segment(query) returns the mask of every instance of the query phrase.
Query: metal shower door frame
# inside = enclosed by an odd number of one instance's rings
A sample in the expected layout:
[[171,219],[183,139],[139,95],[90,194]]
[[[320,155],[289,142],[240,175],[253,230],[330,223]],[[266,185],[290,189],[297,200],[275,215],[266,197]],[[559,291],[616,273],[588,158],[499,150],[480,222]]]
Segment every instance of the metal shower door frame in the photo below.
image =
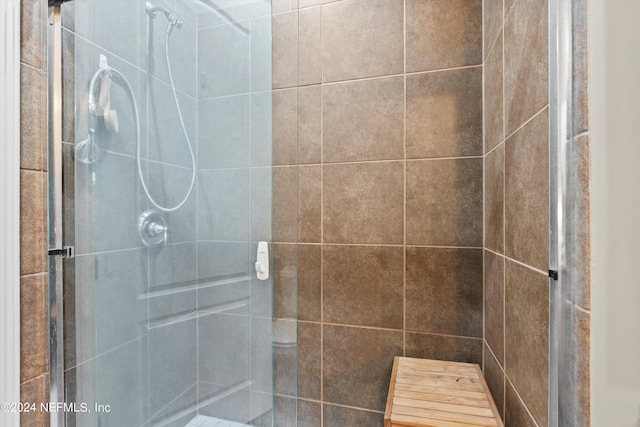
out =
[[574,167],[571,163],[573,145],[572,64],[573,53],[572,44],[573,33],[572,22],[573,0],[549,0],[549,191],[550,222],[549,227],[549,267],[554,276],[549,279],[550,314],[549,361],[549,393],[548,397],[549,417],[549,427],[574,426],[574,346],[573,323],[573,287],[575,267],[573,257],[573,235],[575,224],[572,200],[575,190],[571,177]]
[[[49,0],[47,27],[48,66],[48,190],[49,260],[49,330],[50,402],[65,402],[63,291],[63,262],[64,252],[59,250],[63,247],[63,195],[62,123],[62,40],[61,7],[62,0]],[[64,412],[50,412],[50,427],[65,427]]]

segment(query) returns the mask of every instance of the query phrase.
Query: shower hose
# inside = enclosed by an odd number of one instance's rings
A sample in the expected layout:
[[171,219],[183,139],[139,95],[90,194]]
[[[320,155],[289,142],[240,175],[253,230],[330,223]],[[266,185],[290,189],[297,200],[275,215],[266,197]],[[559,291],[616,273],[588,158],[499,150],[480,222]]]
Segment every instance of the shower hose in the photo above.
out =
[[[162,211],[167,212],[176,211],[185,204],[191,193],[195,182],[196,170],[195,158],[192,146],[184,121],[179,104],[172,73],[169,52],[169,37],[171,32],[168,28],[166,33],[165,44],[165,55],[169,78],[173,95],[185,140],[190,154],[192,166],[192,173],[189,188],[182,201],[172,207],[163,206],[154,200],[146,184],[142,170],[141,155],[140,121],[138,108],[134,92],[131,85],[126,77],[120,72],[114,68],[108,66],[100,68],[94,75],[91,80],[89,90],[89,102],[90,108],[95,108],[94,94],[95,84],[99,77],[115,75],[123,82],[131,97],[134,110],[136,125],[136,151],[137,169],[142,187],[147,197],[153,206]],[[82,151],[86,145],[90,143],[95,130],[90,125],[89,138],[79,143],[76,149],[76,153]],[[75,157],[83,163],[93,163],[94,159],[88,156],[84,160],[81,155]]]

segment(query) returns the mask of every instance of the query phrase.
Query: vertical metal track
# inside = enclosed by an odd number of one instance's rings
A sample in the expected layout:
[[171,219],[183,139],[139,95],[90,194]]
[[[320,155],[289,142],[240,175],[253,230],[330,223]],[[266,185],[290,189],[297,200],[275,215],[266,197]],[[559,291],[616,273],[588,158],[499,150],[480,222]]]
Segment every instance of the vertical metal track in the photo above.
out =
[[573,313],[572,270],[570,253],[571,245],[572,217],[570,183],[570,155],[572,135],[571,95],[572,81],[572,0],[549,0],[549,71],[550,133],[549,137],[550,219],[550,269],[558,272],[558,280],[550,279],[549,401],[549,427],[573,427]]
[[[60,5],[55,2],[49,5],[47,41],[48,41],[48,154],[49,236],[49,249],[63,248],[62,220],[63,216],[62,189],[62,41],[61,12]],[[65,401],[64,370],[63,301],[63,260],[62,255],[49,256],[49,301],[50,353],[50,402],[61,402]],[[50,412],[50,427],[64,427],[64,412]]]

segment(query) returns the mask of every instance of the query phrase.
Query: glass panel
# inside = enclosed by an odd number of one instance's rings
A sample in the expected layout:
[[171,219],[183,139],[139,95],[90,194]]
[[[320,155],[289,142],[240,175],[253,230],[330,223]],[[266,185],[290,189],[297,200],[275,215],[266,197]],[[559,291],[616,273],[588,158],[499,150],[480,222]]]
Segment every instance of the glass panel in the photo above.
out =
[[266,280],[257,279],[254,265],[259,241],[272,242],[271,33],[271,4],[264,0],[77,0],[63,4],[65,211],[65,245],[75,245],[76,257],[65,264],[65,358],[66,400],[90,411],[66,413],[68,426],[183,426],[225,420],[243,425],[273,426],[273,275]]

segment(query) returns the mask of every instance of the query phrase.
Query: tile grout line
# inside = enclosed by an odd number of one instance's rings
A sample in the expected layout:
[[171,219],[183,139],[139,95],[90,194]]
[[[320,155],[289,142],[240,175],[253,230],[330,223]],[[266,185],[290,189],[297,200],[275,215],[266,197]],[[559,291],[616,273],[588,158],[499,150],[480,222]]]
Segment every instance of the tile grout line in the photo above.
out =
[[[412,76],[435,73],[463,70],[465,69],[478,68],[482,67],[482,63],[474,64],[448,68],[416,71],[377,75],[364,77],[359,77],[341,80],[331,81],[325,81],[324,76],[321,84],[330,86],[335,85],[383,79],[400,78],[405,76]],[[288,86],[278,87],[273,89],[274,92],[297,89],[299,87],[315,86],[319,83],[311,83],[295,86]],[[243,94],[236,94],[232,95],[224,95],[224,97],[234,96],[238,96]],[[215,97],[213,98],[205,98],[208,99],[214,99],[219,97]]]
[[324,427],[324,328],[324,217],[325,213],[324,208],[324,87],[324,18],[325,6],[321,4],[320,11],[320,21],[321,45],[320,54],[321,58],[320,95],[320,167],[321,192],[320,197],[321,222],[320,251],[320,349],[320,426]]
[[[406,160],[402,157],[391,159],[352,160],[333,162],[325,162],[324,164],[314,163],[306,163],[302,166],[334,166],[360,164],[374,164],[400,162]],[[479,159],[483,158],[485,154],[479,154],[479,155],[452,157],[413,158],[407,158],[406,161],[410,162],[437,161],[452,160]],[[275,168],[286,168],[295,167],[298,165],[292,164],[281,164],[272,166]],[[204,169],[204,171],[217,171],[233,169],[244,169],[242,168],[219,168],[217,169]]]
[[[388,328],[376,326],[354,324],[350,324],[305,320],[298,323],[329,326],[345,328],[349,328],[371,330],[394,332],[402,332],[402,328]],[[413,330],[410,329],[406,332],[415,334],[454,338],[472,340],[482,340],[482,336],[471,336],[436,333],[427,331]]]
[[[528,415],[535,425],[536,427],[540,427],[537,421],[530,411],[527,405],[508,375],[506,373],[506,369],[505,372],[505,392],[506,390],[507,380],[511,387],[522,404],[522,406],[525,410]],[[506,400],[506,394],[505,396],[505,402]],[[505,405],[505,410],[506,408],[506,403]]]
[[492,249],[488,248],[485,248],[485,250],[512,262],[528,269],[532,271],[543,275],[546,277],[548,276],[548,271],[546,271],[540,270],[536,268],[521,261],[514,259],[503,254],[501,254]]
[[491,51],[495,45],[492,46],[489,52],[486,56],[484,50],[486,34],[485,28],[485,9],[486,1],[482,0],[482,59],[483,63],[482,70],[482,122],[483,124],[482,141],[483,163],[482,168],[483,181],[482,198],[482,215],[483,213],[482,226],[483,230],[482,235],[483,246],[482,257],[482,335],[483,339],[482,358],[482,371],[485,372],[484,355],[484,350],[486,339],[486,258],[484,248],[486,245],[486,184],[486,161],[487,157],[486,148],[486,95],[486,60],[490,55]]
[[575,310],[585,314],[591,314],[591,309],[588,309],[578,304],[575,304],[573,305]]
[[[505,136],[505,141],[513,137],[517,133],[533,121],[547,109],[549,108],[549,103],[547,102],[543,107],[536,112],[524,122],[520,125],[512,132],[509,135]],[[506,123],[505,126],[505,134],[506,132]],[[503,89],[504,91],[504,86]]]
[[403,148],[403,228],[403,257],[402,276],[403,296],[402,353],[406,357],[406,308],[407,304],[406,297],[406,286],[407,246],[407,154],[407,39],[406,35],[407,27],[407,9],[406,0],[403,0],[403,64],[404,65],[403,94],[403,137],[404,141]]
[[[503,245],[502,250],[506,253],[506,167],[506,95],[505,81],[506,63],[506,48],[507,40],[505,28],[506,19],[505,2],[506,1],[502,0],[503,8],[501,27],[503,40],[502,45],[502,127],[503,132],[502,136],[503,140],[497,145],[504,144],[504,151],[502,173],[502,192],[503,216],[501,225],[503,237],[502,241]],[[502,327],[503,331],[502,338],[502,353],[503,384],[503,394],[504,398],[503,405],[503,412],[506,418],[506,386],[507,382],[506,359],[506,313],[507,309],[506,304],[506,265],[503,255],[502,264],[502,308],[503,312],[502,321]]]
[[[199,288],[198,284],[200,279],[199,270],[199,236],[200,206],[199,197],[201,189],[199,183],[199,172],[198,167],[200,159],[199,157],[200,123],[200,110],[201,104],[200,100],[201,90],[198,77],[200,64],[200,60],[199,55],[196,55],[196,74],[195,78],[196,82],[196,142],[195,150],[196,162],[195,166],[197,175],[195,185],[195,207],[196,211],[195,226],[196,231],[195,240],[196,272],[195,270],[196,286],[196,320],[196,402],[200,401],[201,394],[200,389],[200,350],[199,305]],[[199,52],[200,38],[200,16],[197,16],[196,23],[196,52]],[[200,410],[196,406],[196,414],[199,415]]]
[[[409,244],[405,245],[401,244],[378,244],[374,243],[370,244],[366,243],[313,243],[303,242],[299,243],[295,242],[277,242],[276,240],[275,244],[284,245],[297,245],[299,244],[309,246],[315,246],[319,245],[328,246],[342,246],[365,247],[384,247],[401,248],[405,246],[408,248],[442,249],[455,249],[478,250],[486,249],[481,246],[445,246],[429,245]],[[201,242],[220,243],[243,243],[239,241],[223,242],[225,241],[203,241]]]
[[505,145],[505,140],[501,140],[500,142],[495,145],[492,149],[485,153],[485,158],[492,154],[493,152],[497,151],[500,147]]
[[[248,127],[249,131],[248,162],[248,206],[249,211],[246,219],[248,223],[248,240],[249,260],[253,260],[252,253],[252,242],[254,238],[253,221],[253,211],[254,195],[252,189],[253,180],[255,173],[252,157],[252,146],[251,131],[253,124],[252,118],[253,108],[253,88],[254,82],[252,77],[253,73],[249,72],[249,90],[251,94],[246,97],[248,107]],[[252,302],[254,301],[252,284],[255,271],[250,268],[249,273],[251,280],[249,281],[248,326],[250,340],[254,333],[254,317],[252,312],[253,306]],[[248,404],[249,402],[249,420],[253,419],[252,415],[254,402],[254,383],[253,378],[248,388],[249,390]],[[253,372],[255,363],[253,359],[254,353],[253,349],[250,345],[249,349],[248,366],[249,372]],[[252,63],[253,53],[253,43],[248,43],[249,56],[249,62]],[[196,288],[196,305],[197,313],[199,316],[199,297],[198,288]],[[247,20],[247,26],[250,31],[255,30],[252,26],[252,20]],[[196,318],[196,335],[199,331],[198,326],[200,318]],[[199,365],[197,365],[197,378],[199,381]],[[199,351],[196,355],[196,360],[199,364]],[[271,332],[273,335],[273,323],[271,323]],[[257,262],[257,252],[255,258]],[[234,8],[234,15],[236,10]]]

